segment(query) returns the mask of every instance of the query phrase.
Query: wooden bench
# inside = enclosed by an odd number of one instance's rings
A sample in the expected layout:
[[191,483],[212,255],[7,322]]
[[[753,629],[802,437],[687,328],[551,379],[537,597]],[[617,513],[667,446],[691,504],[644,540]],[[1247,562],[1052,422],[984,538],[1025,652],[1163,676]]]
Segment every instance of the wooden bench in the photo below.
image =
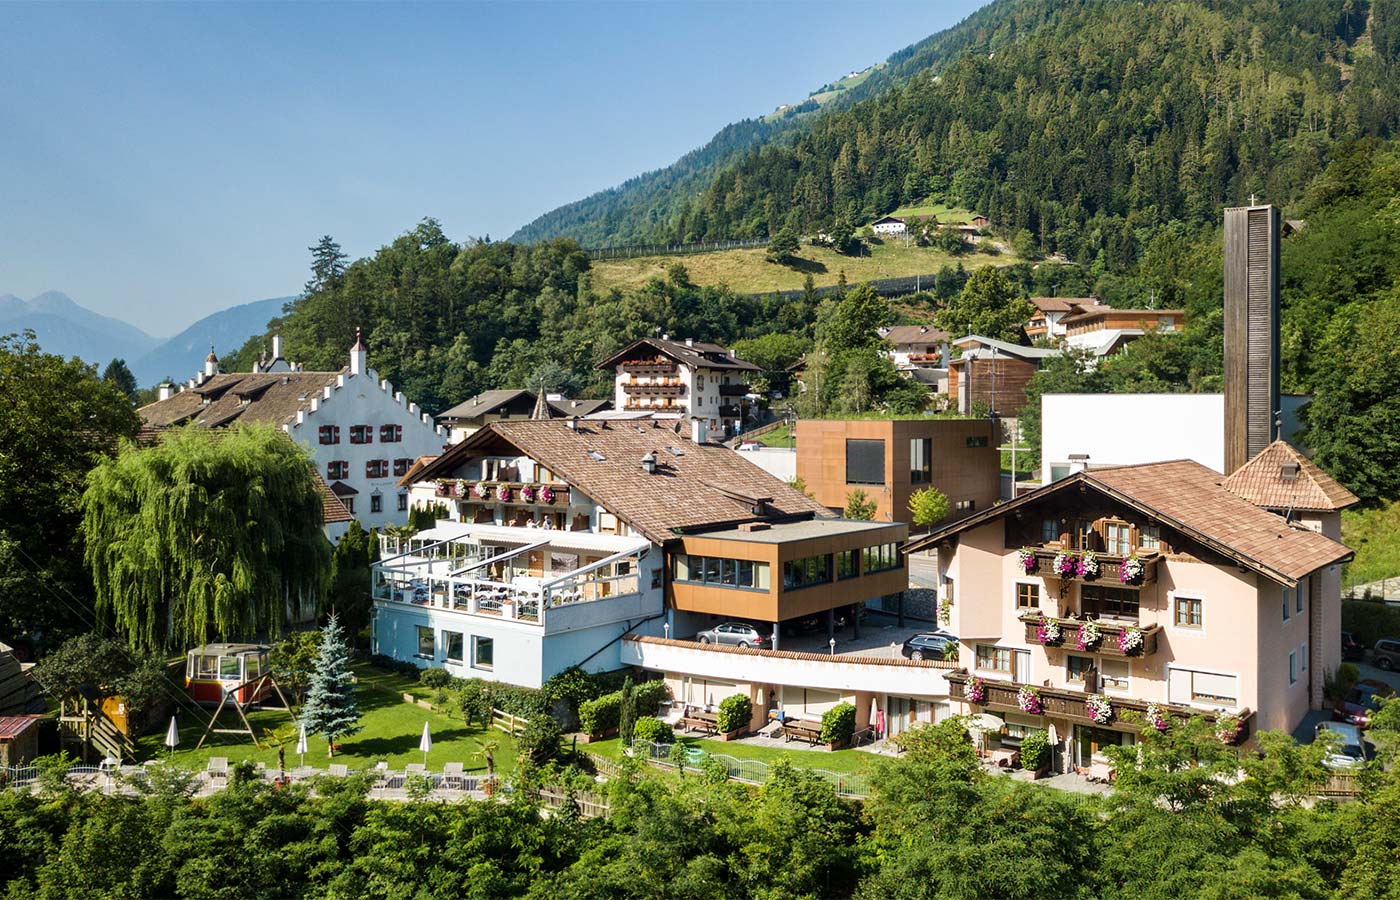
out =
[[779,731],[783,736],[786,743],[795,738],[812,744],[821,743],[821,724],[816,722],[797,720],[785,720],[780,727]]

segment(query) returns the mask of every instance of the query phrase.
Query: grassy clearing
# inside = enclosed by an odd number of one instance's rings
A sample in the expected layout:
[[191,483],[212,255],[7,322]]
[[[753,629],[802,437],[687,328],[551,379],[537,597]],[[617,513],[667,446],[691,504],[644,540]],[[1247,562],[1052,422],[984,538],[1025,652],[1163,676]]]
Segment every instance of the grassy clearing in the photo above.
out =
[[891,215],[902,218],[935,216],[940,224],[968,224],[974,214],[972,211],[958,207],[953,207],[926,199],[897,209]]
[[904,245],[903,241],[887,241],[873,247],[869,256],[847,257],[827,248],[803,246],[796,260],[786,265],[767,261],[763,248],[722,251],[682,256],[657,256],[615,260],[597,260],[592,265],[593,285],[598,288],[636,289],[653,277],[665,277],[667,268],[678,263],[686,267],[692,281],[701,285],[725,285],[740,294],[802,289],[807,274],[811,274],[817,286],[835,285],[843,271],[851,284],[874,280],[936,273],[943,265],[956,265],[960,260],[969,271],[989,264],[1008,265],[1019,260],[1009,254],[994,255],[971,253],[956,257],[938,249]]
[[795,447],[795,441],[792,437],[792,430],[790,425],[782,425],[775,429],[758,436],[757,441],[769,447],[782,448],[787,449],[790,445]]
[[[308,735],[307,764],[323,769],[332,762],[356,768],[367,768],[384,759],[392,769],[402,769],[407,763],[424,762],[418,747],[425,721],[434,742],[426,760],[430,769],[440,770],[445,762],[462,762],[467,770],[485,770],[485,763],[477,754],[488,741],[498,745],[494,753],[497,772],[507,772],[514,767],[515,747],[511,737],[501,732],[466,726],[461,719],[401,701],[397,693],[365,685],[363,678],[355,694],[362,716],[363,731],[341,741],[341,750],[331,759],[324,735]],[[247,736],[212,734],[199,750],[195,750],[212,710],[199,717],[187,712],[180,715],[180,745],[172,757],[178,765],[203,770],[211,756],[227,757],[231,763],[246,759],[276,767],[278,751],[266,743],[268,730],[295,728],[288,713],[280,709],[251,710],[249,718],[265,748],[257,750]],[[166,758],[163,729],[137,740],[144,758]],[[220,727],[242,727],[236,713],[226,708],[220,717]],[[288,768],[299,764],[294,738],[285,750]]]
[[1356,557],[1346,568],[1343,580],[1347,583],[1365,583],[1385,578],[1400,577],[1400,501],[1393,501],[1377,507],[1342,511],[1342,542],[1356,551]]
[[[777,748],[699,738],[681,737],[680,741],[689,746],[697,747],[708,753],[728,755],[739,759],[755,759],[770,764],[785,759],[795,767],[809,769],[822,769],[841,774],[870,773],[879,757],[867,752],[852,749],[833,751]],[[614,759],[621,759],[623,755],[620,740],[616,738],[588,744],[586,750]],[[797,749],[802,744],[793,744]]]

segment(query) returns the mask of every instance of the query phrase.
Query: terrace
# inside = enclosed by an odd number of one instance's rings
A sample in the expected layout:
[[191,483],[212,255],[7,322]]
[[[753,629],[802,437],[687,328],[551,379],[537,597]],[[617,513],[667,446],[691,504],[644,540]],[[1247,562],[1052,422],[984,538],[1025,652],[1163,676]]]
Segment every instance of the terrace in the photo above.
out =
[[372,566],[372,595],[375,600],[544,625],[550,609],[640,595],[639,565],[650,544],[642,539],[590,533],[553,531],[545,529],[444,522],[396,546],[402,550]]

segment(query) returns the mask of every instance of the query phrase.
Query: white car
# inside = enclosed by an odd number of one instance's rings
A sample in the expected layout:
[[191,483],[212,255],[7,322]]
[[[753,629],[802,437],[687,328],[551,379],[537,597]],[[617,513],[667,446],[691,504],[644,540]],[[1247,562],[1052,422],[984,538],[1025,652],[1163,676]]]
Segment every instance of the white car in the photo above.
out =
[[740,451],[759,451],[763,446],[763,445],[760,441],[742,441],[737,448]]

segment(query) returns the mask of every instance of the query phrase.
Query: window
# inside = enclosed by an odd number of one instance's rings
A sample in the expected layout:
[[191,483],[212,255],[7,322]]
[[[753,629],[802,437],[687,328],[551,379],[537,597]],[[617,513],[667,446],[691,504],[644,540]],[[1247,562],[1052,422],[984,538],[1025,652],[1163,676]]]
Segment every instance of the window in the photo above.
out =
[[472,641],[472,667],[491,670],[494,666],[494,639],[485,637],[473,636]]
[[1070,466],[1067,464],[1052,464],[1050,468],[1050,478],[1051,482],[1058,481],[1068,477],[1070,473]]
[[1285,622],[1291,619],[1291,590],[1284,586],[1281,590],[1282,602],[1282,618]]
[[350,442],[353,444],[362,444],[372,442],[373,437],[372,426],[366,425],[354,425],[350,427]]
[[349,466],[348,461],[338,461],[332,461],[327,464],[327,477],[331,480],[337,480],[344,479],[349,477]]
[[435,654],[435,646],[433,628],[421,625],[417,627],[417,641],[418,645],[416,655],[422,658],[433,659]]
[[341,500],[347,511],[353,515],[355,513],[354,498],[352,497],[343,497]]
[[902,562],[896,543],[888,543],[864,548],[863,553],[863,573],[868,575],[879,572],[902,568]]
[[617,533],[619,524],[616,514],[600,510],[598,514],[598,529],[600,532]]
[[319,443],[323,445],[336,444],[340,443],[340,430],[338,426],[332,425],[325,425],[319,427]]
[[1048,543],[1060,540],[1060,525],[1058,520],[1054,518],[1044,518],[1041,523],[1041,539],[1042,543]]
[[854,577],[859,574],[857,566],[857,551],[852,549],[838,552],[835,556],[836,562],[836,576],[838,580]]
[[705,376],[702,374],[697,374],[696,379],[696,385],[697,391],[704,389],[705,381]]
[[1101,664],[1100,673],[1102,680],[1102,689],[1106,691],[1119,691],[1126,692],[1129,688],[1130,665],[1126,660],[1104,659]]
[[396,458],[393,464],[393,474],[396,476],[406,475],[413,462],[412,458]]
[[397,497],[397,511],[404,512],[408,510],[409,506],[409,497],[407,493],[399,493]]
[[1298,675],[1297,654],[1296,650],[1289,652],[1289,685],[1296,684]]
[[382,512],[382,495],[376,491],[375,493],[371,495],[371,513],[378,513]]
[[386,477],[389,472],[389,462],[385,459],[367,460],[366,467],[366,477],[371,478],[377,478]]
[[1237,677],[1232,675],[1172,668],[1169,672],[1169,701],[1179,703],[1200,703],[1231,706],[1236,704],[1238,696]]
[[1137,591],[1126,589],[1105,587],[1096,585],[1084,585],[1081,589],[1081,613],[1104,617],[1110,617],[1137,620],[1139,613],[1139,595]]
[[1039,609],[1039,586],[1033,583],[1017,582],[1016,587],[1016,608],[1022,610]]
[[464,661],[464,635],[459,632],[444,631],[443,634],[445,650],[445,658],[449,661],[460,663]]
[[[1085,681],[1087,673],[1094,668],[1094,660],[1089,657],[1071,655],[1067,656],[1067,681],[1081,683]],[[1093,685],[1092,689],[1097,689],[1097,685]]]
[[1299,653],[1300,667],[1301,671],[1306,672],[1308,665],[1307,643],[1305,641],[1301,646]]
[[1139,545],[1142,550],[1159,550],[1161,545],[1159,526],[1142,526],[1139,530]]
[[885,484],[885,442],[881,440],[859,439],[846,439],[846,483],[851,484],[860,484],[881,485]]
[[395,424],[386,424],[380,426],[380,442],[385,443],[401,442],[402,438],[402,426]]
[[966,448],[983,448],[988,446],[988,438],[985,436],[971,436],[966,439]]
[[959,500],[954,503],[954,508],[955,512],[970,513],[975,510],[975,501],[971,500]]
[[1126,557],[1131,554],[1131,527],[1125,523],[1110,522],[1105,524],[1105,535],[1106,545],[1105,552],[1114,555]]
[[1307,582],[1301,580],[1294,591],[1295,599],[1295,612],[1301,615],[1304,611],[1306,588]]
[[910,440],[910,480],[912,484],[927,484],[932,482],[931,444],[933,439],[927,438],[916,438]]
[[676,581],[707,584],[713,586],[767,591],[770,586],[769,563],[693,555],[677,554],[673,559],[673,576]]
[[784,589],[796,589],[830,582],[830,555],[822,555],[787,561],[783,565]]
[[1177,596],[1174,601],[1174,624],[1179,627],[1192,628],[1201,628],[1203,623],[1202,609],[1203,601],[1198,598],[1183,597]]
[[980,669],[1009,674],[1013,671],[1012,653],[1010,649],[996,647],[992,645],[978,644],[976,648],[976,655],[977,667]]

